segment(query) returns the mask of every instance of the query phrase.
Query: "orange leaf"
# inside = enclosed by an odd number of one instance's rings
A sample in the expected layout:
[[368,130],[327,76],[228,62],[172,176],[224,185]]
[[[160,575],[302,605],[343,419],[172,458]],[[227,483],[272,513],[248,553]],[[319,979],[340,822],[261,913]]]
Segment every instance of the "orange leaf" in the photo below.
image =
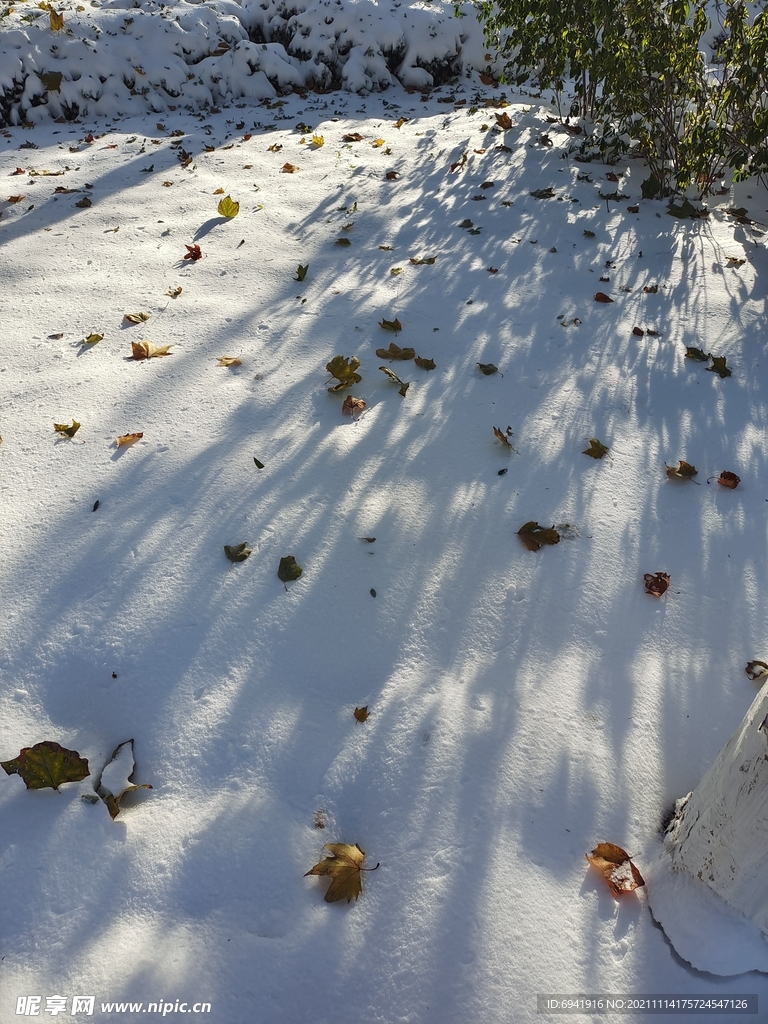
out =
[[603,292],[599,291],[594,296],[596,301],[604,303],[611,303],[615,301]]
[[287,173],[294,173],[298,171],[299,167],[290,163],[286,162],[282,168],[282,172]]
[[729,489],[735,489],[738,485],[741,479],[736,474],[730,471],[723,471],[718,480],[719,484]]
[[641,874],[632,862],[628,854],[620,847],[610,843],[599,843],[590,854],[585,855],[589,863],[602,873],[614,897],[618,898],[623,893],[630,892],[639,887],[644,886],[645,882]]

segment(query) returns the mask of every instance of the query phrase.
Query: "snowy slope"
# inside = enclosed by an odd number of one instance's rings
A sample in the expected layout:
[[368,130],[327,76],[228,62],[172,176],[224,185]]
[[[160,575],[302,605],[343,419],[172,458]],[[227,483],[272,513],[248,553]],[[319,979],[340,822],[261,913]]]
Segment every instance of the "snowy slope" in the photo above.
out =
[[[91,777],[60,791],[27,792],[20,777],[0,775],[0,1020],[14,1020],[17,996],[95,995],[95,1019],[145,1021],[148,1001],[211,1001],[209,1020],[223,1024],[534,1021],[537,993],[756,993],[768,999],[764,975],[720,979],[690,971],[652,922],[642,890],[617,903],[583,858],[601,840],[619,843],[641,860],[671,802],[694,787],[754,697],[743,664],[766,655],[766,526],[765,193],[747,187],[699,222],[668,217],[663,204],[638,200],[642,168],[581,165],[562,157],[568,139],[523,97],[506,107],[514,127],[501,133],[476,86],[431,95],[332,93],[191,116],[176,110],[156,118],[9,129],[1,139],[0,179],[6,183],[2,214],[2,626],[0,630],[0,758],[52,739],[90,759]],[[358,904],[324,904],[324,882],[303,877],[329,842],[359,843],[371,868]],[[155,787],[127,798],[117,820],[85,797],[120,741],[134,738],[138,781]],[[324,366],[336,354],[359,357],[364,415],[343,417]],[[516,533],[527,520],[568,525],[558,546],[527,552]],[[393,340],[438,364],[432,372],[374,355]],[[727,380],[684,358],[686,344],[727,357]],[[170,357],[133,362],[132,340],[172,346]],[[643,573],[669,572],[671,589],[659,600],[644,594]],[[668,481],[664,467],[683,458],[698,467],[697,483]],[[276,568],[291,553],[305,571],[284,588]],[[248,541],[251,558],[231,566],[222,546]],[[705,481],[725,469],[742,477],[735,492]],[[581,454],[592,436],[612,449],[600,463]],[[411,383],[405,399],[378,368],[384,364]],[[241,202],[231,222],[215,213],[222,194]],[[99,1012],[116,999],[144,1002],[144,1011]],[[724,208],[744,203],[756,225],[737,224]],[[599,198],[599,191],[627,193],[640,209]],[[52,429],[75,418],[83,425],[70,441]],[[494,438],[493,427],[512,428],[513,454]],[[139,430],[143,440],[118,451],[114,438]],[[150,312],[147,324],[127,326],[124,313]],[[219,356],[239,356],[240,367],[217,367]],[[494,362],[502,373],[485,377],[476,364]],[[397,337],[378,325],[399,318]],[[196,243],[203,259],[181,258]]]

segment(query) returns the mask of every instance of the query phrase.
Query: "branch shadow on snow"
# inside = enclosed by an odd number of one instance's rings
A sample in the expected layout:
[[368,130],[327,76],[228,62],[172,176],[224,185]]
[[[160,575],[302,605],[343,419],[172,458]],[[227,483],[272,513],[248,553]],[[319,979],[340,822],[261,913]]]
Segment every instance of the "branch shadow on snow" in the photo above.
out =
[[[83,806],[55,841],[78,849],[83,827],[103,843],[83,852],[102,929],[59,888],[60,945],[83,953],[67,982],[132,952],[108,998],[147,1000],[173,990],[227,1005],[228,1020],[298,1020],[309,990],[329,1020],[379,1021],[409,1012],[421,1022],[481,1020],[484,999],[512,1007],[532,995],[511,990],[504,958],[560,961],[579,943],[584,992],[611,988],[588,951],[606,941],[639,941],[639,901],[617,907],[591,880],[583,854],[604,839],[631,846],[670,801],[694,786],[744,712],[741,664],[766,623],[766,548],[728,547],[728,540],[764,530],[763,344],[744,310],[745,286],[725,268],[729,308],[710,304],[708,227],[604,211],[597,165],[593,184],[576,180],[582,168],[535,146],[536,117],[520,112],[514,132],[485,138],[491,159],[452,176],[436,125],[426,124],[421,164],[390,183],[377,173],[377,203],[363,202],[366,166],[289,228],[294,238],[248,308],[192,334],[178,309],[174,356],[128,367],[132,388],[118,410],[101,411],[105,430],[130,418],[159,441],[136,446],[74,503],[62,501],[57,527],[44,541],[52,587],[26,595],[21,612],[31,620],[26,687],[42,701],[50,726],[106,760],[117,742],[134,735],[141,778],[156,788],[125,824],[141,833],[141,852],[123,842],[101,807]],[[326,907],[319,885],[302,877],[327,841],[357,842],[380,867],[356,907]],[[342,395],[328,395],[325,364],[337,353],[360,358],[365,415],[356,423],[341,416]],[[395,341],[438,363],[430,374],[409,363],[387,364],[412,385],[404,400],[380,372],[375,350],[393,338],[376,323],[397,316],[404,326]],[[531,554],[514,534],[529,519],[575,527],[556,547]],[[544,897],[564,906],[562,934],[541,933],[534,902],[516,880],[533,872]],[[36,893],[9,893],[9,947],[32,953],[22,907],[52,883],[41,869]],[[736,368],[728,381],[684,361],[684,346],[703,340]],[[682,458],[697,464],[702,487],[667,480],[663,467]],[[670,571],[673,587],[660,602],[642,592],[643,572]],[[237,337],[248,374],[211,369]],[[702,481],[727,467],[749,485],[729,493]],[[305,570],[285,591],[276,566],[290,552]],[[35,856],[42,870],[55,855],[40,815]],[[247,562],[230,567],[222,546],[246,540],[254,550]],[[591,435],[610,445],[612,457],[597,463],[581,454]],[[594,933],[579,933],[583,900],[598,901]],[[510,424],[518,455],[502,451],[491,428]],[[349,252],[332,245],[357,200]],[[192,405],[209,432],[201,439],[181,414]],[[260,965],[253,991],[242,986],[242,962]],[[502,921],[505,935],[491,935],[500,959],[487,959],[488,930]],[[179,393],[175,415],[166,419],[160,396]],[[300,287],[290,279],[298,259],[311,267]],[[530,190],[551,185],[561,199],[535,200]],[[288,303],[297,309],[288,329],[274,330]],[[213,281],[202,305],[209,314],[222,288]],[[476,363],[495,362],[505,376],[483,377]],[[642,777],[648,748],[661,766]],[[364,703],[372,712],[363,726],[351,714]],[[616,302],[596,304],[593,293],[608,288]],[[368,980],[362,995],[350,995],[361,971]],[[637,978],[637,991],[654,989],[651,975]],[[271,272],[265,256],[250,272]],[[435,255],[432,267],[408,262]]]

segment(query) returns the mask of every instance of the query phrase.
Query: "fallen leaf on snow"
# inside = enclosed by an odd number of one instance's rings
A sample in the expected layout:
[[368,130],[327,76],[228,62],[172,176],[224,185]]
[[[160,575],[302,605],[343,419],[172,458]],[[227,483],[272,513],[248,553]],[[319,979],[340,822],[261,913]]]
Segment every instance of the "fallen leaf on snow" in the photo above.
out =
[[329,851],[331,856],[314,865],[304,876],[315,875],[331,877],[331,883],[324,897],[326,902],[335,902],[346,898],[348,902],[357,900],[362,891],[361,872],[365,854],[356,843],[354,846],[344,843],[328,843],[323,847]]
[[402,326],[398,318],[392,320],[383,319],[379,322],[379,326],[387,330],[398,332],[402,330]]
[[354,416],[356,414],[361,414],[366,407],[366,402],[362,399],[350,395],[345,398],[341,408],[342,413]]
[[54,423],[54,431],[70,438],[74,437],[81,425],[81,423],[73,419],[72,425]]
[[114,751],[110,760],[105,766],[95,787],[98,794],[105,803],[113,820],[120,814],[120,802],[125,795],[140,789],[153,789],[150,784],[135,785],[132,781],[135,768],[134,747],[134,741],[131,739],[120,744]]
[[305,265],[298,264],[297,271],[295,279],[294,280],[300,282],[304,281],[306,275],[309,268],[309,264]]
[[751,680],[756,681],[768,677],[768,663],[761,660],[753,660],[748,663],[745,668],[745,672]]
[[515,452],[515,450],[508,438],[507,434],[505,434],[499,427],[493,426],[493,432],[497,439],[501,441],[505,447]]
[[517,532],[522,542],[528,550],[533,552],[537,551],[544,545],[554,545],[560,542],[560,535],[554,526],[547,528],[541,527],[537,521],[529,521],[520,528]]
[[354,718],[359,722],[364,722],[368,719],[369,715],[368,706],[364,706],[362,707],[356,707],[353,712]]
[[77,751],[68,749],[53,741],[42,741],[31,747],[22,748],[17,757],[0,763],[7,774],[18,774],[23,780],[27,789],[59,788],[63,783],[80,781],[89,776],[88,760],[81,757]]
[[615,301],[605,293],[599,291],[594,296],[596,301],[603,303],[611,303]]
[[137,313],[128,313],[124,314],[124,318],[128,323],[137,324],[148,321],[151,315],[149,313],[139,312]]
[[409,360],[415,358],[415,350],[412,348],[402,348],[392,341],[387,349],[382,348],[376,349],[376,357],[392,360]]
[[644,574],[644,583],[647,593],[656,597],[661,597],[666,591],[670,584],[670,578],[669,574],[662,572],[657,572],[654,574]]
[[436,368],[436,365],[433,359],[429,359],[417,356],[414,360],[416,366],[428,371]]
[[613,895],[618,898],[622,893],[630,892],[645,884],[643,877],[631,860],[628,854],[620,847],[610,843],[599,843],[590,854],[585,855],[589,863],[602,873]]
[[183,258],[185,260],[197,261],[202,258],[202,252],[199,244],[196,243],[191,246],[189,245],[184,245],[187,251]]
[[411,382],[404,382],[390,369],[386,367],[378,367],[383,372],[395,383],[400,384],[399,394],[403,397],[405,397]]
[[95,345],[104,338],[104,335],[99,333],[90,333],[83,339],[83,343],[89,345]]
[[434,265],[436,262],[436,257],[419,258],[411,257],[409,261],[414,265]]
[[177,298],[181,294],[183,290],[181,286],[174,289],[169,289],[166,294],[173,298]]
[[503,377],[503,374],[499,371],[498,367],[491,363],[485,364],[478,362],[476,365],[478,366],[481,372],[485,375],[492,375],[498,373]]
[[341,355],[337,355],[330,361],[326,365],[326,369],[339,383],[327,389],[330,393],[339,392],[354,385],[362,380],[362,376],[356,372],[361,362],[355,357],[348,358]]
[[115,440],[116,447],[120,448],[129,446],[137,442],[142,439],[144,435],[143,432],[137,432],[119,436]]
[[135,360],[141,360],[170,355],[170,345],[160,346],[156,346],[150,341],[132,342],[132,358]]
[[280,580],[285,584],[290,581],[296,580],[300,578],[303,572],[303,568],[297,563],[293,555],[281,557],[277,573]]
[[232,200],[231,196],[227,195],[218,203],[217,210],[218,214],[228,219],[234,218],[239,212],[240,206],[239,202]]
[[712,362],[712,366],[706,368],[708,372],[713,372],[718,374],[722,379],[732,375],[732,371],[726,366],[726,357],[719,357],[711,356]]
[[686,357],[692,360],[705,362],[709,360],[710,356],[699,348],[693,347],[686,347]]
[[684,480],[692,479],[697,473],[697,468],[681,459],[678,467],[666,465],[667,476],[671,479]]
[[286,162],[282,168],[282,173],[295,173],[299,171],[299,166]]
[[219,356],[217,365],[220,367],[236,367],[242,365],[242,361],[239,357]]
[[224,545],[224,551],[227,558],[233,563],[245,561],[250,555],[253,549],[247,546],[247,542],[242,542],[236,545]]
[[720,485],[729,489],[735,489],[738,485],[741,479],[736,474],[730,471],[722,471],[717,481]]
[[596,438],[590,438],[590,446],[582,453],[596,459],[602,459],[610,450],[608,446],[606,446]]

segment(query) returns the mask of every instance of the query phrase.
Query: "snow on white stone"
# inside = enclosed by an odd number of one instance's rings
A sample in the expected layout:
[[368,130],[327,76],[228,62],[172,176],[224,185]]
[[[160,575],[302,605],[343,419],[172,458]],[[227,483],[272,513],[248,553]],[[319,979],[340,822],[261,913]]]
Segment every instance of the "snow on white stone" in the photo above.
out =
[[643,861],[643,870],[649,901],[654,919],[659,923],[678,954],[698,970],[721,976],[732,976],[754,970],[768,972],[768,944],[759,928],[750,920],[732,908],[705,884],[687,871],[675,869],[670,856],[661,843],[655,843]]

